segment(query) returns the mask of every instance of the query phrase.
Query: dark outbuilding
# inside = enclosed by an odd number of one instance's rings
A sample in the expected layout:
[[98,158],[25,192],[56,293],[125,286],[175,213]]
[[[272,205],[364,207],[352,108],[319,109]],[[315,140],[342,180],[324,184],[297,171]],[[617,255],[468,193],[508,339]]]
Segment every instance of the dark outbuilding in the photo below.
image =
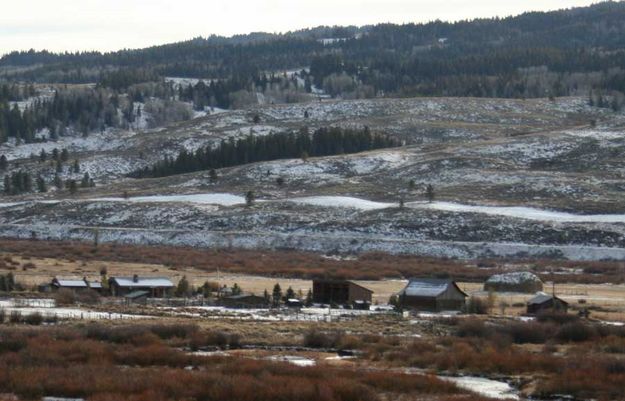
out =
[[554,295],[547,294],[542,292],[537,294],[527,302],[527,314],[531,314],[533,315],[548,311],[553,311],[566,313],[568,310],[568,303]]
[[353,305],[357,301],[362,301],[371,304],[373,291],[351,281],[345,280],[327,280],[313,280],[313,302],[325,304]]
[[398,294],[400,304],[403,308],[407,308],[426,311],[441,311],[445,310],[452,311],[461,311],[465,305],[467,294],[461,290],[453,280],[449,279],[419,278],[412,278],[405,288]]

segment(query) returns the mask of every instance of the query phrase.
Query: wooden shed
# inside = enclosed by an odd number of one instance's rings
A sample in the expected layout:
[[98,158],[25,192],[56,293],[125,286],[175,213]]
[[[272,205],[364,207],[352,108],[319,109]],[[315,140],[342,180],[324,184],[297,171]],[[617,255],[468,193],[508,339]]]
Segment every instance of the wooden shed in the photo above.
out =
[[546,311],[554,311],[566,313],[568,310],[568,303],[554,295],[547,294],[543,292],[538,293],[532,298],[527,302],[527,314],[535,315]]
[[400,304],[403,308],[408,308],[426,311],[444,311],[442,310],[457,311],[462,310],[465,305],[467,294],[461,290],[453,280],[449,279],[419,278],[412,278],[403,290],[399,292],[398,296]]
[[161,277],[140,277],[136,275],[132,277],[111,277],[109,280],[109,286],[111,293],[111,295],[121,297],[136,291],[147,291],[152,298],[160,298],[168,296],[175,286],[169,278]]
[[357,301],[363,301],[370,304],[372,301],[372,297],[373,291],[351,281],[345,280],[325,280],[313,280],[313,302],[317,303],[328,304],[352,305]]

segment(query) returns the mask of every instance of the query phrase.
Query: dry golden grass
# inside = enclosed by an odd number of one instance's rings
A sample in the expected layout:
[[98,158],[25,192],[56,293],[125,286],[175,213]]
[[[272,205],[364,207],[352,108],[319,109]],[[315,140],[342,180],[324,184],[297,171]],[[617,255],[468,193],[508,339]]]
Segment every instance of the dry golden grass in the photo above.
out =
[[[1,240],[0,245],[4,253],[40,258],[64,259],[72,261],[86,262],[91,261],[133,263],[152,265],[165,265],[176,269],[193,268],[210,273],[219,269],[223,272],[252,275],[299,278],[331,277],[364,280],[377,280],[385,278],[403,278],[435,275],[439,277],[452,277],[458,281],[481,282],[493,274],[513,270],[533,270],[545,280],[551,277],[552,270],[559,273],[553,277],[557,282],[598,283],[624,283],[625,262],[575,262],[544,260],[518,261],[513,262],[501,260],[487,261],[464,261],[440,258],[430,258],[413,255],[392,255],[380,253],[361,254],[357,259],[336,260],[315,253],[292,251],[261,251],[234,249],[204,249],[168,246],[137,246],[113,244],[102,244],[95,249],[92,244],[81,242],[10,240]],[[0,267],[7,265],[0,260]]]
[[[312,280],[298,278],[274,277],[237,273],[220,270],[209,271],[192,266],[168,266],[161,264],[97,260],[79,260],[36,257],[4,252],[0,254],[0,260],[13,261],[0,268],[0,274],[13,273],[17,281],[32,289],[40,284],[49,283],[53,277],[74,278],[86,277],[91,280],[100,280],[100,270],[105,268],[109,276],[137,274],[141,276],[166,276],[176,283],[185,275],[193,287],[199,287],[206,281],[219,283],[230,287],[236,283],[246,292],[260,295],[266,290],[271,293],[274,284],[279,283],[283,290],[292,287],[296,293],[301,293],[304,297],[312,285]],[[625,321],[625,284],[600,284],[558,283],[555,288],[557,295],[567,301],[573,309],[590,306],[593,318],[608,320]],[[373,303],[386,304],[391,296],[402,289],[408,281],[399,279],[386,279],[384,280],[354,280],[360,284],[374,291]],[[497,293],[494,306],[491,312],[496,315],[501,315],[500,303],[504,302],[508,305],[504,311],[504,315],[517,315],[525,313],[525,308],[513,305],[524,304],[533,294]],[[460,287],[470,295],[487,298],[488,294],[482,291],[482,282],[459,282]],[[551,283],[547,282],[544,291],[551,292],[552,288]],[[585,300],[585,304],[580,304],[578,300]]]

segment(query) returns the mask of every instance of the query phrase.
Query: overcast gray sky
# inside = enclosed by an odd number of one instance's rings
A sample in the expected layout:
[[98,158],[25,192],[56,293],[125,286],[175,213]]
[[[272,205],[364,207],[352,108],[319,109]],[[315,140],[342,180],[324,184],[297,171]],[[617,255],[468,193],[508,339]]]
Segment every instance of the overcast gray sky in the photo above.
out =
[[41,49],[60,50],[112,50],[141,47],[183,40],[212,34],[227,35],[257,31],[280,32],[321,25],[361,25],[385,22],[403,23],[408,22],[427,22],[435,19],[454,20],[482,17],[515,15],[530,10],[548,10],[589,5],[597,1],[573,0],[228,0],[24,0],[13,1],[3,0],[0,16],[0,55],[13,50]]

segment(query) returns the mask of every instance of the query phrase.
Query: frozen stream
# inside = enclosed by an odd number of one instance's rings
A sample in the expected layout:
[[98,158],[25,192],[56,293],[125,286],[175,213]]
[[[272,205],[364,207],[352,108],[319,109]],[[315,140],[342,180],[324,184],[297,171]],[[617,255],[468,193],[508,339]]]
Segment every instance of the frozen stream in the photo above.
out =
[[459,387],[473,392],[479,395],[495,399],[514,400],[521,400],[515,389],[506,382],[488,379],[486,378],[469,376],[455,377],[440,376],[438,377],[444,380],[451,381]]

